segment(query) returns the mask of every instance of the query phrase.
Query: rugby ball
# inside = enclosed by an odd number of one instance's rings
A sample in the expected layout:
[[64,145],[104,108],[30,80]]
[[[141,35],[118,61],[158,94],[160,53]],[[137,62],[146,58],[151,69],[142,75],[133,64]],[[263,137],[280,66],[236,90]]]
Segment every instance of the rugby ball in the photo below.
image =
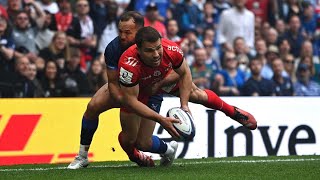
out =
[[178,119],[182,122],[178,123],[173,123],[173,125],[177,131],[182,137],[185,140],[191,140],[194,138],[195,134],[195,129],[193,121],[193,117],[190,114],[179,107],[176,107],[169,109],[167,113],[167,117],[171,117],[177,119]]

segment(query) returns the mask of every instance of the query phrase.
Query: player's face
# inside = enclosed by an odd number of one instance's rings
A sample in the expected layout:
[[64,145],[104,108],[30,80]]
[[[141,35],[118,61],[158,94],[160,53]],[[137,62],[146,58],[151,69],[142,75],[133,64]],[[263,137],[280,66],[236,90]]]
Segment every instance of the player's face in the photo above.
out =
[[163,53],[163,48],[161,43],[161,39],[159,39],[155,42],[143,42],[141,48],[139,48],[139,54],[141,58],[142,61],[147,65],[152,67],[156,67],[160,65]]
[[121,46],[122,47],[125,49],[126,49],[132,45],[133,45],[135,40],[135,36],[139,28],[138,28],[134,22],[134,21],[132,18],[127,21],[120,21],[119,24],[119,34]]

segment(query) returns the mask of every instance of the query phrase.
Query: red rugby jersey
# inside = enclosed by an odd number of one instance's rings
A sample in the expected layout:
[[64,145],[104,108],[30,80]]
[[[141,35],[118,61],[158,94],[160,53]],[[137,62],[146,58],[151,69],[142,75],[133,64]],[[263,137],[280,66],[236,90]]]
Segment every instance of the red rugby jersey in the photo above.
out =
[[148,86],[161,80],[173,69],[179,68],[183,61],[183,53],[176,43],[166,39],[162,39],[161,41],[163,49],[163,56],[160,65],[157,67],[150,67],[146,65],[140,60],[140,56],[138,56],[138,51],[136,45],[132,46],[125,51],[120,58],[118,66],[119,72],[119,80],[122,85],[130,87],[139,84],[140,90]]

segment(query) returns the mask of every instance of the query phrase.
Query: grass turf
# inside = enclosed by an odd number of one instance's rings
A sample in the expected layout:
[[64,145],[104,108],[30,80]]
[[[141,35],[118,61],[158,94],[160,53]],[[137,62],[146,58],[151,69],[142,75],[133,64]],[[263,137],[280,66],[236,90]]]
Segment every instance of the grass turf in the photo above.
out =
[[88,168],[77,170],[65,170],[66,164],[44,165],[30,165],[8,166],[0,166],[0,180],[9,179],[82,179],[144,179],[148,180],[153,179],[235,179],[320,179],[320,156],[289,156],[281,157],[271,156],[269,157],[241,157],[219,158],[194,159],[190,160],[184,159],[177,159],[172,167],[141,168],[130,162],[103,162],[91,163]]

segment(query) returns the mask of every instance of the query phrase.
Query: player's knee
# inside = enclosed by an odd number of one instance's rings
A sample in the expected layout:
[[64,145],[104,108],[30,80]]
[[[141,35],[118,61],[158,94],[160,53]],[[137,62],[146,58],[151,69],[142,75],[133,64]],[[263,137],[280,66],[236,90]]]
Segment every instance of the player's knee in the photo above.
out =
[[90,118],[93,119],[98,118],[99,114],[100,116],[101,110],[100,111],[101,107],[100,108],[99,104],[95,98],[92,98],[88,104],[87,103],[87,108],[85,114],[86,117],[90,119]]
[[199,98],[200,102],[201,100],[201,103],[207,102],[208,100],[208,94],[203,90],[199,90],[199,96],[198,94]]
[[136,143],[136,147],[140,150],[142,151],[146,151],[150,150],[150,149],[152,145],[152,140],[150,139],[137,139]]
[[203,103],[207,102],[208,97],[205,91],[198,88],[196,89],[194,89],[191,94],[190,99],[191,102],[198,103],[202,104]]
[[98,108],[98,104],[96,100],[94,99],[96,98],[92,98],[88,104],[87,105],[87,111],[93,112],[97,110]]

